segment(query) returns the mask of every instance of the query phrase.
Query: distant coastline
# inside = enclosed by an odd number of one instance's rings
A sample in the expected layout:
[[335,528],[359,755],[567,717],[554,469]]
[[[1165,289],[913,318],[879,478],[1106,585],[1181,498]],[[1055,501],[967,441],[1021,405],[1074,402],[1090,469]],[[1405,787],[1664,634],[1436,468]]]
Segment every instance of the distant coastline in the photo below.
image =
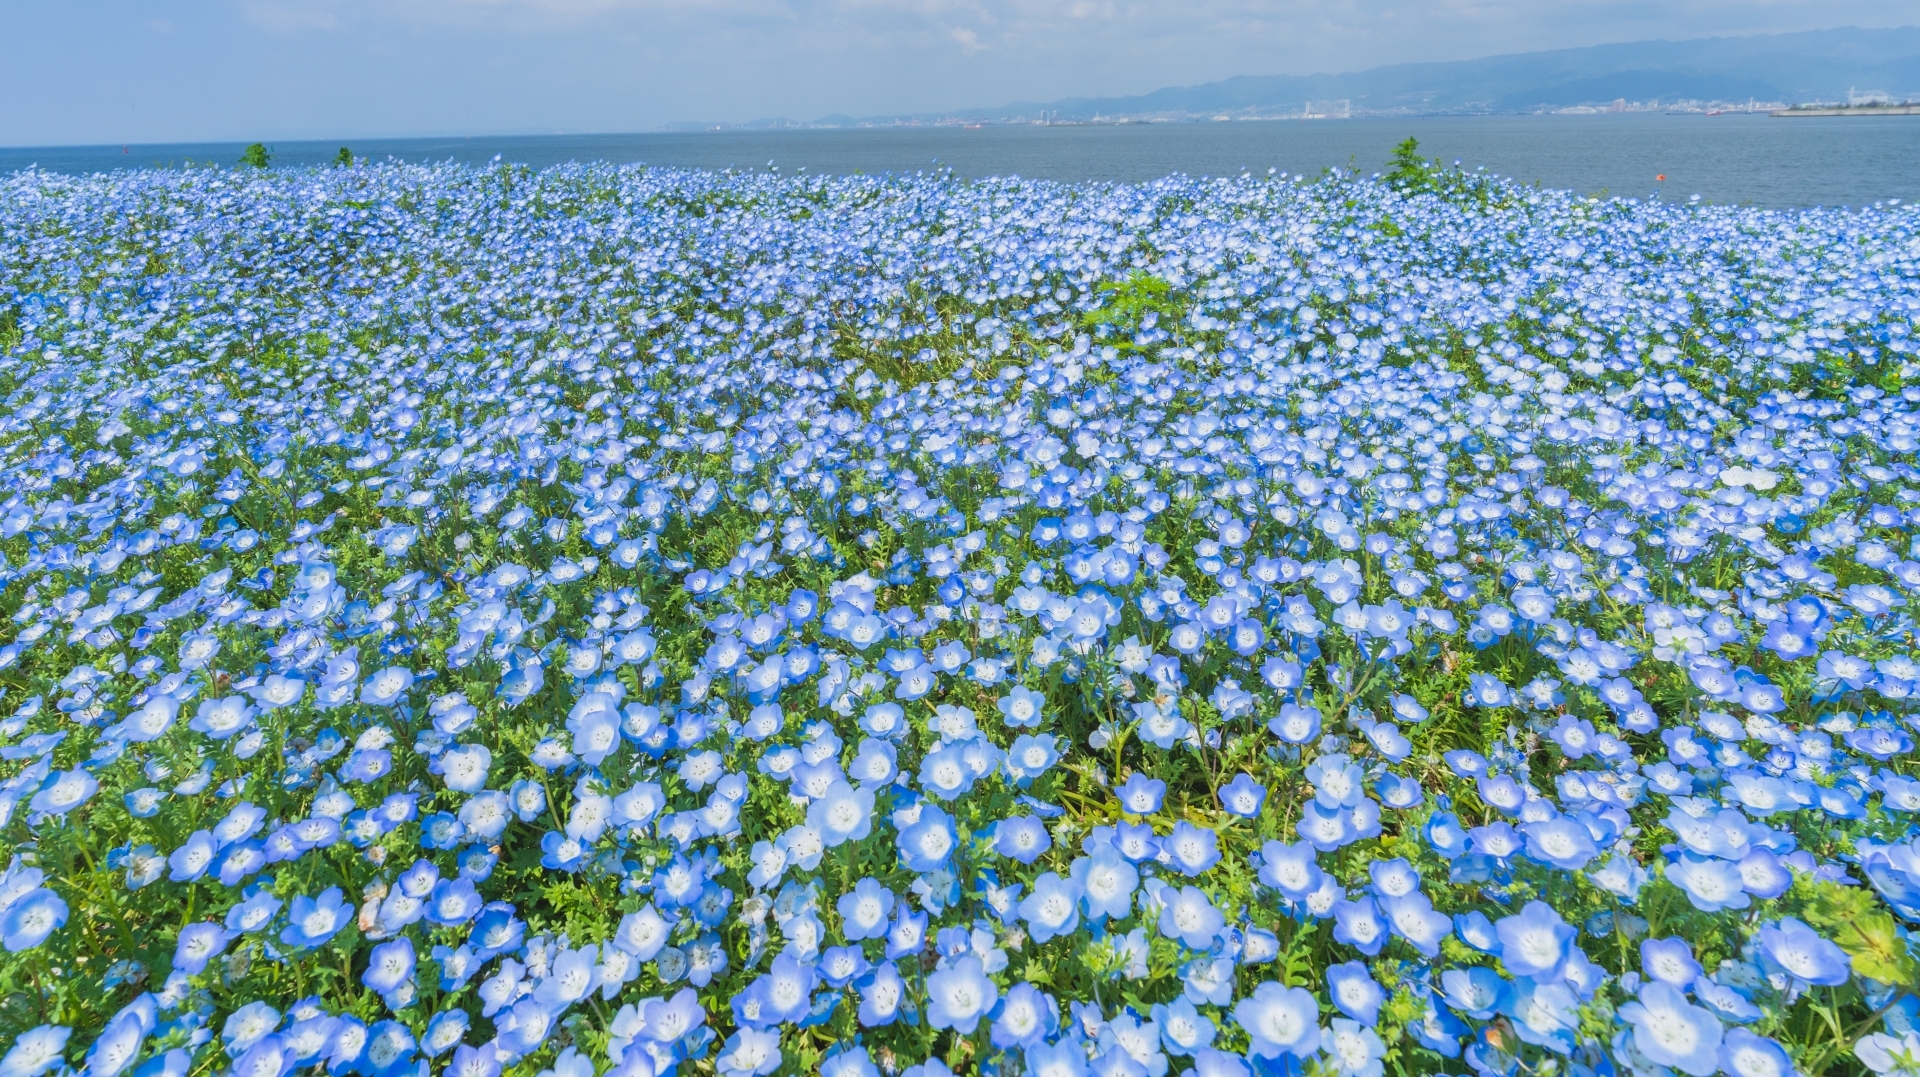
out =
[[1444,62],[1399,64],[1354,72],[1301,75],[1248,75],[1128,96],[1082,97],[926,112],[855,116],[839,113],[808,120],[774,117],[738,122],[697,121],[665,125],[669,132],[827,130],[876,128],[1106,125],[1253,121],[1649,113],[1706,115],[1773,114],[1801,105],[1920,100],[1920,27],[1849,28],[1786,34],[1625,43]]
[[1768,111],[1770,117],[1831,117],[1920,116],[1920,102],[1909,101],[1898,103],[1874,103],[1858,105],[1801,105]]

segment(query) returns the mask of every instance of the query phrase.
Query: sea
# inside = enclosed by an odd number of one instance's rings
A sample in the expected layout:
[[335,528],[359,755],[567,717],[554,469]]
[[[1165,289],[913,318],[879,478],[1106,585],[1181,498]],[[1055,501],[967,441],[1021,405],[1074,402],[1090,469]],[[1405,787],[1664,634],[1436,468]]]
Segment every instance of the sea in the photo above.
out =
[[[1395,144],[1416,137],[1422,154],[1529,183],[1601,197],[1701,201],[1768,208],[1855,207],[1920,199],[1920,117],[1775,118],[1760,114],[1604,114],[1379,118],[1081,125],[906,126],[620,134],[487,136],[280,142],[271,145],[275,165],[320,165],[333,159],[343,145],[371,160],[484,164],[496,158],[537,167],[589,162],[819,174],[915,173],[948,168],[961,177],[1013,176],[1068,182],[1142,183],[1176,173],[1216,176],[1274,172],[1314,176],[1327,168],[1382,171]],[[241,143],[0,148],[0,174],[30,168],[66,174],[237,161]]]

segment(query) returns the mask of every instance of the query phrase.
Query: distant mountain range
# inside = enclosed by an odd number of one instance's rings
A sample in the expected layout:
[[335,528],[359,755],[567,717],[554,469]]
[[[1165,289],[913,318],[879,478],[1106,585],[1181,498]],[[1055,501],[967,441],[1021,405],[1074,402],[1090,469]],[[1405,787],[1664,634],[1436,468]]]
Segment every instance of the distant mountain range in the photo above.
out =
[[[1524,113],[1627,103],[1638,107],[1758,102],[1785,103],[1846,100],[1850,91],[1884,90],[1896,100],[1920,96],[1920,26],[1891,29],[1848,28],[1788,34],[1629,43],[1498,56],[1458,62],[1401,64],[1342,74],[1239,76],[1202,85],[1166,88],[1136,96],[1068,99],[908,115],[861,117],[836,115],[809,122],[775,119],[731,126],[747,128],[886,125],[901,123],[1074,121],[1151,119],[1276,118],[1307,115],[1336,116]],[[715,125],[683,123],[676,128],[697,129]]]

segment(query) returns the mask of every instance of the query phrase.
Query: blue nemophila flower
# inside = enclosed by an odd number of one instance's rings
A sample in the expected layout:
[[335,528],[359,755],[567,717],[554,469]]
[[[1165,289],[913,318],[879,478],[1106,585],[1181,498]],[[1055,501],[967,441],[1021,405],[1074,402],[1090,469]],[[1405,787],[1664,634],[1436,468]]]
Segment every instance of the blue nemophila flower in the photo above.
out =
[[0,1073],[10,1077],[39,1077],[61,1062],[63,1051],[73,1031],[68,1027],[43,1024],[18,1035],[4,1057],[0,1057]]
[[1516,984],[1511,1006],[1517,1017],[1515,1031],[1523,1042],[1546,1048],[1557,1053],[1570,1050],[1577,1025],[1579,997],[1566,983],[1544,983],[1524,979]]
[[855,757],[848,767],[848,776],[863,787],[876,788],[882,787],[891,782],[899,775],[897,747],[890,742],[869,737],[861,741]]
[[1665,877],[1681,888],[1695,908],[1709,913],[1729,908],[1738,909],[1747,907],[1751,900],[1737,865],[1724,860],[1702,857],[1689,852],[1684,852],[1666,866]]
[[1257,817],[1266,799],[1266,789],[1243,771],[1219,791],[1221,806],[1230,814],[1250,819]]
[[1839,946],[1796,918],[1786,917],[1773,924],[1762,926],[1756,936],[1759,954],[1764,968],[1781,970],[1797,985],[1834,986],[1846,983],[1852,975],[1852,962]]
[[743,1028],[726,1042],[725,1048],[715,1059],[721,1073],[736,1077],[755,1077],[773,1072],[783,1059],[778,1031]]
[[1640,947],[1642,971],[1648,978],[1682,988],[1689,986],[1699,977],[1702,968],[1692,955],[1691,949],[1685,940],[1677,938],[1663,939],[1648,939],[1642,942]]
[[931,805],[918,805],[914,813],[916,817],[900,828],[898,839],[898,847],[902,864],[910,871],[927,872],[939,870],[944,867],[957,845],[958,839],[952,817]]
[[181,705],[180,701],[167,694],[157,694],[150,697],[126,717],[119,728],[129,741],[140,743],[152,742],[169,729],[177,716]]
[[1441,982],[1446,1002],[1461,1013],[1477,1020],[1487,1020],[1505,1004],[1512,991],[1512,984],[1490,968],[1476,966],[1463,969],[1450,969],[1442,974]]
[[1405,811],[1419,806],[1424,802],[1425,793],[1417,780],[1390,773],[1382,774],[1375,788],[1380,803],[1386,808],[1398,811]]
[[1064,1039],[1050,1044],[1043,1042],[1030,1045],[1026,1048],[1023,1056],[1027,1071],[1038,1074],[1078,1075],[1088,1071],[1085,1046],[1079,1041]]
[[1467,706],[1489,708],[1505,707],[1511,705],[1513,697],[1511,691],[1503,682],[1489,675],[1476,673],[1470,676],[1470,683],[1465,695],[1464,701]]
[[1522,809],[1528,801],[1527,788],[1510,775],[1489,773],[1481,776],[1476,783],[1476,790],[1486,805],[1513,817],[1518,817]]
[[1315,847],[1305,841],[1290,845],[1276,841],[1268,841],[1262,848],[1260,854],[1259,881],[1278,890],[1287,901],[1301,902],[1320,889],[1325,877],[1316,860]]
[[1455,916],[1455,932],[1464,943],[1484,953],[1498,954],[1503,945],[1488,916],[1476,909]]
[[1042,943],[1055,937],[1072,934],[1078,926],[1082,887],[1076,880],[1065,879],[1053,872],[1046,872],[1035,878],[1031,893],[1020,902],[1019,915],[1028,924],[1028,933],[1035,942]]
[[932,1027],[941,1029],[950,1028],[963,1035],[970,1034],[998,1000],[998,989],[986,975],[980,958],[969,953],[958,957],[951,964],[928,975],[926,981],[927,1002],[926,1017]]
[[1296,825],[1297,834],[1315,849],[1329,852],[1345,846],[1360,838],[1360,830],[1352,810],[1344,808],[1330,809],[1323,807],[1315,800],[1305,805],[1301,818]]
[[1385,1044],[1374,1030],[1347,1018],[1333,1018],[1323,1040],[1323,1050],[1342,1074],[1374,1074],[1383,1072],[1382,1060],[1386,1053]]
[[1044,824],[1032,815],[1020,815],[998,821],[994,828],[994,850],[999,854],[1023,864],[1031,864],[1051,847],[1052,842]]
[[1577,820],[1567,816],[1560,816],[1553,819],[1523,824],[1519,829],[1525,839],[1527,856],[1565,870],[1579,870],[1598,855],[1598,847],[1588,829]]
[[1319,758],[1306,768],[1306,778],[1314,786],[1316,806],[1329,810],[1355,807],[1364,801],[1363,770],[1344,754],[1334,753]]
[[256,1001],[237,1008],[226,1020],[221,1030],[220,1037],[229,1055],[237,1056],[268,1037],[279,1027],[284,1015],[279,1011],[263,1002]]
[[1071,868],[1071,878],[1084,900],[1087,916],[1096,919],[1123,919],[1131,914],[1140,878],[1138,870],[1111,845],[1095,847],[1089,856],[1075,859]]
[[362,983],[385,1000],[390,1009],[399,1009],[411,1000],[414,988],[413,979],[416,963],[415,951],[410,937],[402,936],[374,947],[370,954],[368,966],[362,977]]
[[15,953],[36,948],[67,923],[69,911],[67,903],[50,888],[40,887],[9,898],[0,911],[0,939],[8,951]]
[[117,1012],[88,1049],[86,1063],[90,1070],[111,1077],[125,1071],[137,1058],[147,1036],[153,1032],[157,1024],[158,1008],[152,993],[143,993]]
[[[378,1077],[402,1073],[413,1064],[418,1045],[411,1031],[398,1021],[385,1020],[368,1028],[363,1057],[366,1066]],[[520,1027],[516,1027],[502,1040],[503,1044],[524,1042]]]
[[1044,696],[1021,685],[1015,685],[997,702],[997,707],[1009,725],[1020,727],[1031,727],[1039,725],[1044,715]]
[[1289,988],[1273,982],[1265,982],[1256,986],[1251,993],[1241,998],[1232,1009],[1232,1015],[1250,1039],[1249,1054],[1255,1058],[1310,1057],[1320,1049],[1324,1030],[1318,1025],[1318,1004],[1310,993],[1301,988]]
[[194,975],[202,971],[213,958],[219,955],[236,935],[234,931],[223,929],[220,925],[202,922],[188,925],[181,930],[177,938],[173,967],[189,975]]
[[908,987],[891,959],[876,966],[855,984],[861,1001],[856,1017],[862,1027],[871,1028],[889,1025],[899,1018],[903,1004],[907,1002]]
[[1171,751],[1177,742],[1187,739],[1193,730],[1191,724],[1180,714],[1176,703],[1141,702],[1133,705],[1134,716],[1138,722],[1137,732],[1142,741],[1152,744],[1163,751]]
[[1210,947],[1225,923],[1223,916],[1203,891],[1191,886],[1177,888],[1167,885],[1160,890],[1158,896],[1161,907],[1158,923],[1159,932],[1166,937],[1177,939],[1190,949],[1204,950]]
[[1467,832],[1467,850],[1478,856],[1485,856],[1501,862],[1521,851],[1524,846],[1524,837],[1508,822],[1502,820],[1485,826],[1477,826]]
[[1045,1042],[1059,1031],[1059,1005],[1053,998],[1029,983],[1017,983],[1008,990],[999,1007],[999,1014],[992,1025],[990,1040],[997,1047],[1004,1049],[1029,1047]]
[[429,769],[441,775],[449,789],[463,793],[477,793],[484,789],[492,762],[492,752],[483,744],[457,745],[447,750],[434,760]]
[[1061,756],[1057,748],[1059,740],[1051,734],[1029,735],[1016,737],[1006,752],[1006,770],[1023,787],[1052,767]]
[[1196,877],[1204,873],[1220,860],[1217,835],[1210,829],[1195,826],[1185,820],[1179,820],[1162,844],[1174,870],[1190,877]]
[[948,744],[929,754],[923,761],[920,772],[920,785],[928,794],[950,801],[968,792],[974,783],[975,775],[965,756],[965,749],[960,744]]
[[1636,1000],[1621,1007],[1621,1018],[1631,1026],[1634,1047],[1650,1061],[1699,1077],[1705,1077],[1718,1071],[1723,1028],[1717,1019],[1703,1008],[1690,1004],[1680,990],[1666,983],[1650,982],[1641,987]]
[[839,898],[837,908],[841,917],[843,934],[850,941],[882,937],[887,933],[887,922],[896,902],[896,894],[871,877],[861,879],[850,892]]
[[260,709],[270,711],[297,704],[305,695],[307,684],[304,678],[274,673],[264,678],[261,683],[248,690],[248,694]]
[[346,904],[339,887],[330,887],[316,898],[298,895],[291,900],[287,916],[288,924],[280,937],[282,942],[296,949],[305,949],[320,946],[332,938],[352,917],[351,907]]
[[[269,892],[261,891],[229,909],[224,922],[228,931],[235,934],[250,934],[266,929],[272,922],[284,904]],[[180,967],[180,962],[176,959],[175,968]]]
[[875,806],[875,794],[871,788],[857,789],[837,780],[817,799],[810,804],[808,810],[808,825],[818,831],[829,848],[836,847],[846,842],[861,840],[870,833]]
[[1166,785],[1164,781],[1150,777],[1136,770],[1115,791],[1120,799],[1123,810],[1136,815],[1145,815],[1157,812],[1165,795]]
[[1361,895],[1355,899],[1334,901],[1330,910],[1335,922],[1333,938],[1354,948],[1367,956],[1377,955],[1391,936],[1391,929],[1375,899],[1367,895]]
[[1500,947],[1499,954],[1506,967],[1515,974],[1549,980],[1558,976],[1569,956],[1577,932],[1543,901],[1529,901],[1519,913],[1501,918],[1494,924]]
[[243,730],[252,719],[254,708],[242,696],[231,696],[218,699],[209,699],[200,704],[194,718],[188,727],[215,740],[227,740]]
[[169,856],[170,878],[177,882],[194,880],[203,876],[211,865],[218,850],[217,843],[211,832],[202,830],[189,835],[184,843]]
[[420,1047],[430,1057],[437,1057],[460,1045],[468,1029],[469,1019],[464,1010],[451,1009],[437,1012],[429,1022],[420,1040]]
[[1402,938],[1426,957],[1431,958],[1438,956],[1440,945],[1448,933],[1451,923],[1448,917],[1434,909],[1431,899],[1424,893],[1416,891],[1404,894],[1383,896],[1377,900],[1394,934]]
[[1458,817],[1450,811],[1435,811],[1428,818],[1423,830],[1427,842],[1435,851],[1448,860],[1455,860],[1467,850],[1469,838],[1468,833],[1461,825]]
[[1719,1051],[1721,1070],[1732,1077],[1759,1077],[1790,1073],[1793,1069],[1792,1060],[1778,1042],[1740,1028],[1726,1030]]
[[456,926],[469,922],[483,910],[484,902],[473,880],[465,877],[456,879],[442,879],[435,882],[425,905],[425,915],[428,920],[441,926]]
[[1162,842],[1154,834],[1152,826],[1147,823],[1132,824],[1122,821],[1115,826],[1110,841],[1111,847],[1130,862],[1142,863],[1158,857],[1162,849]]
[[[823,1077],[876,1077],[879,1071],[870,1058],[869,1053],[864,1047],[844,1045],[833,1050],[821,1063],[820,1071]],[[918,1077],[943,1077],[937,1071],[943,1068],[935,1060],[934,1065],[938,1068],[932,1073],[922,1072]]]
[[1166,1052],[1171,1055],[1188,1056],[1208,1050],[1217,1030],[1212,1020],[1200,1013],[1190,999],[1183,997],[1168,1004],[1158,1004],[1152,1009],[1153,1024],[1158,1026]]

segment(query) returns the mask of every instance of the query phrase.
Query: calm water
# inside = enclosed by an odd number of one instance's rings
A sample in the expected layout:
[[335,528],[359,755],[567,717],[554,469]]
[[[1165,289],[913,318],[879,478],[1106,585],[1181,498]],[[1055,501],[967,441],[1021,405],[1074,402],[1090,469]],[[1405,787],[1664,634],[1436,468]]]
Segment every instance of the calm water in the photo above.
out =
[[[1410,135],[1418,138],[1423,152],[1531,182],[1587,193],[1642,197],[1658,190],[1670,201],[1697,194],[1710,201],[1780,207],[1865,204],[1891,198],[1920,199],[1920,117],[1789,119],[1736,115],[1712,117],[1641,114],[1616,116],[1537,116],[1167,124],[1091,127],[895,128],[843,130],[370,140],[347,142],[359,156],[481,163],[497,155],[535,167],[578,160],[710,168],[765,168],[770,161],[784,172],[882,173],[950,166],[964,176],[1010,175],[1061,180],[1138,182],[1174,173],[1227,174],[1247,169],[1313,173],[1331,165],[1381,170],[1393,145]],[[209,161],[230,165],[243,147],[215,144],[0,149],[0,173],[33,166],[69,174]],[[340,141],[276,144],[276,163],[309,165],[332,159]]]

